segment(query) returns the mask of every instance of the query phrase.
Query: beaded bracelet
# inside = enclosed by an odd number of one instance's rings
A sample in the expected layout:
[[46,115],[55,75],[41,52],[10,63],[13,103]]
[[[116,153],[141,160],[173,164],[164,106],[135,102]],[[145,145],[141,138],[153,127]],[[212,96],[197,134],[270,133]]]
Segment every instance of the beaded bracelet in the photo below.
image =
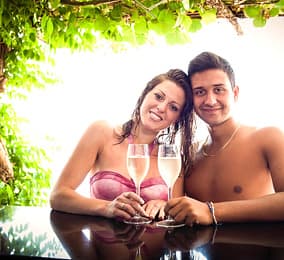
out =
[[218,225],[217,218],[216,220],[214,205],[212,201],[208,201],[210,202],[206,202],[207,205],[209,209],[212,216],[213,221],[215,225]]

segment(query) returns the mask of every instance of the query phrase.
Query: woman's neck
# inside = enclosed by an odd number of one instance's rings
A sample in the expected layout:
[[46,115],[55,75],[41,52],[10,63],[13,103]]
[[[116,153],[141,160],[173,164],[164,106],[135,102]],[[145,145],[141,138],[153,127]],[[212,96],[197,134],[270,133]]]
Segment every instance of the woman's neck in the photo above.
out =
[[144,130],[139,127],[134,127],[131,132],[132,139],[133,143],[140,143],[151,144],[155,142],[157,135],[157,133],[152,131],[148,131]]

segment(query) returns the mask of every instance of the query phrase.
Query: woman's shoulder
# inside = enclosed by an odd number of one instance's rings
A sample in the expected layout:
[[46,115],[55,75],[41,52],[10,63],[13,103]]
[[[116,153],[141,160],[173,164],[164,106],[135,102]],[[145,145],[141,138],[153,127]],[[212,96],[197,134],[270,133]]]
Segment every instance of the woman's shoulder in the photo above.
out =
[[114,124],[106,120],[98,120],[91,123],[90,124],[87,131],[89,131],[93,133],[96,133],[97,136],[111,136],[120,134],[122,128],[121,125]]
[[116,126],[110,122],[106,120],[96,120],[98,121],[94,121],[90,123],[88,128],[98,130],[105,131],[109,131],[113,130],[118,126]]

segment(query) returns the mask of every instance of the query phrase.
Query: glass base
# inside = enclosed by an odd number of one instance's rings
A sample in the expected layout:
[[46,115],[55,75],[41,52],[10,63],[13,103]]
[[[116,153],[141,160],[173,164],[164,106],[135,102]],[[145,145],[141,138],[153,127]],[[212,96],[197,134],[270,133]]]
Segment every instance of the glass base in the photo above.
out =
[[123,222],[127,224],[140,225],[148,224],[152,222],[152,219],[147,218],[145,217],[139,216],[135,216],[131,218],[126,220],[123,220]]
[[167,220],[163,220],[156,223],[156,226],[160,227],[171,228],[176,228],[180,227],[185,226],[185,223],[179,223],[177,222],[173,219],[165,219]]

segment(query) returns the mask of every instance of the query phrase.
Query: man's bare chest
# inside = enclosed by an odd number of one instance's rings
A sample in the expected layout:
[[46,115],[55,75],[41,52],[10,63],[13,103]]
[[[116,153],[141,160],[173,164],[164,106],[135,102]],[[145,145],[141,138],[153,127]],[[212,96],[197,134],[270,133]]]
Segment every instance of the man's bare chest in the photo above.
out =
[[204,201],[209,200],[221,201],[226,200],[233,200],[250,198],[271,191],[272,184],[271,177],[264,158],[258,154],[252,154],[252,152],[235,153],[227,153],[227,156],[205,158],[198,160],[188,178],[185,179],[185,188],[188,195]]

